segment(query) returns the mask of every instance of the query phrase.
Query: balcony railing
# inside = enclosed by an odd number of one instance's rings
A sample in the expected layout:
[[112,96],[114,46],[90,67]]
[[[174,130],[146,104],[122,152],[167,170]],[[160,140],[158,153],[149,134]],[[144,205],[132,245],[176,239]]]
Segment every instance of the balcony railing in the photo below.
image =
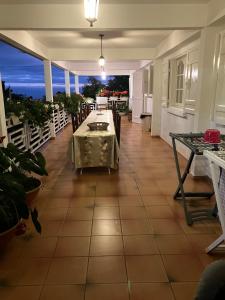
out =
[[[38,149],[51,138],[50,122],[46,122],[44,127],[42,128],[35,127],[27,122],[23,123],[19,122],[16,124],[10,124],[9,118],[7,121],[7,127],[8,139],[9,143],[13,143],[21,149],[26,150],[30,149],[33,153]],[[69,123],[69,119],[67,114],[64,109],[56,108],[58,109],[54,109],[54,113],[53,122],[55,129],[55,133],[58,133],[62,129]]]

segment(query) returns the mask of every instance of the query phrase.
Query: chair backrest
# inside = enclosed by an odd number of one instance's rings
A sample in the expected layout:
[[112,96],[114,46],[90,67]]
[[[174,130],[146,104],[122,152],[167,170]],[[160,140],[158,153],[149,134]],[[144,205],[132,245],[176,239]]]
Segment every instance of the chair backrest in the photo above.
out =
[[80,124],[79,115],[78,113],[74,114],[71,114],[72,124],[73,133],[77,130]]
[[120,117],[119,113],[116,113],[114,121],[115,125],[115,129],[118,143],[120,146],[120,140],[121,124],[121,115]]
[[96,97],[96,103],[102,105],[100,104],[104,104],[107,105],[108,103],[108,98],[106,97]]
[[95,110],[96,110],[96,103],[90,103],[86,105],[88,106],[88,108],[90,111]]

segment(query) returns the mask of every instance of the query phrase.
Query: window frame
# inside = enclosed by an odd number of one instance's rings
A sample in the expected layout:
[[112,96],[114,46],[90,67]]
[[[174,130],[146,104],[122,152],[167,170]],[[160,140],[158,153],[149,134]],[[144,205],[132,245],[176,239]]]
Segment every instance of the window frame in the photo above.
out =
[[[168,75],[169,81],[169,92],[168,90],[169,98],[169,102],[170,106],[178,107],[179,108],[183,108],[185,104],[186,92],[187,69],[187,53],[184,53],[174,58],[169,60],[169,71]],[[183,63],[183,72],[179,74],[178,75],[178,70],[179,62],[182,61]],[[177,92],[180,92],[178,91],[182,91],[182,101],[180,102],[177,101]],[[180,77],[183,79],[182,88],[178,86],[178,77]]]

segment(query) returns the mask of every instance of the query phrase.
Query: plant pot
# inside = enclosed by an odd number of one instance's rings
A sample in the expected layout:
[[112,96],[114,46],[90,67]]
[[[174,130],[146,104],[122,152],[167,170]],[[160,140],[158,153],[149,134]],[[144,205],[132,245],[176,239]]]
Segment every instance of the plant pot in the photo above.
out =
[[121,116],[125,116],[126,114],[126,112],[119,112],[120,117]]
[[17,221],[19,222],[11,228],[4,232],[0,233],[0,248],[1,250],[5,248],[5,247],[8,243],[16,234],[17,228],[19,225],[21,221]]
[[11,118],[11,122],[13,126],[15,126],[21,123],[21,122],[17,116],[16,115],[12,115]]
[[129,112],[128,115],[128,121],[131,122],[132,120],[132,112]]
[[36,179],[39,181],[39,186],[38,186],[31,190],[26,192],[26,200],[28,207],[31,207],[40,190],[42,184],[40,180]]

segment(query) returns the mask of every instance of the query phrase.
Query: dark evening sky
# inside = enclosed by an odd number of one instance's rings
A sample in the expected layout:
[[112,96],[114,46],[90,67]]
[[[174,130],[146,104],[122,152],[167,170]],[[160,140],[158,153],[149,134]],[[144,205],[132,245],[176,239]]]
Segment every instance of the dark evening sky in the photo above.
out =
[[[11,87],[15,93],[23,94],[27,96],[33,96],[33,98],[42,98],[45,94],[44,75],[44,71],[43,62],[39,59],[28,54],[9,45],[2,41],[0,41],[0,73],[3,81],[5,81],[6,85]],[[55,66],[52,66],[53,90],[54,93],[65,90],[64,75],[64,70],[61,69]],[[79,78],[80,88],[87,82],[87,76],[80,76]],[[72,73],[70,76],[71,87],[71,91],[74,91],[74,76]]]

